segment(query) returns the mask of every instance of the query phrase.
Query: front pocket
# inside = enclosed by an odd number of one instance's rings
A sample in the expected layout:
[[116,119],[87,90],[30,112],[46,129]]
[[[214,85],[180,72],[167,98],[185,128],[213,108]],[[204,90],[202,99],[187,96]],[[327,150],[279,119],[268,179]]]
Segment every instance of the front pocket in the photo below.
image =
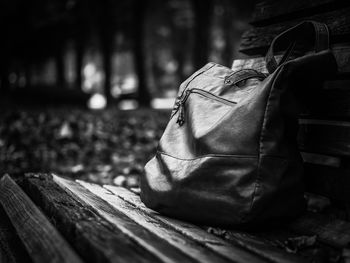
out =
[[[207,136],[210,131],[220,135],[227,125],[227,118],[235,107],[237,103],[219,97],[208,92],[198,89],[191,89],[181,101],[181,111],[179,106],[173,115],[166,128],[158,146],[158,150],[182,158],[195,158],[202,155],[213,154],[231,154],[230,150],[219,141],[212,142],[212,136]],[[179,116],[184,119],[182,123],[178,123]]]
[[[217,96],[209,92],[200,89],[194,88],[192,89],[186,90],[185,94],[182,97],[178,103],[178,107],[176,111],[174,112],[174,116],[178,111],[178,115],[176,123],[180,126],[182,126],[185,122],[185,114],[186,102],[190,96],[192,94],[196,94],[201,96],[207,99],[215,101],[219,103],[230,107],[234,106],[237,103]],[[202,111],[201,108],[199,112],[200,114],[198,115],[206,115],[209,117],[213,114],[215,118],[216,113],[212,111],[211,107],[208,105],[193,102],[193,104],[199,104],[200,107],[201,105]],[[206,114],[204,114],[204,112],[209,109],[210,111]]]
[[193,137],[198,139],[204,136],[210,131],[216,127],[220,126],[219,124],[237,103],[224,99],[214,95],[208,92],[198,89],[192,89],[188,91],[187,96],[183,100],[178,111],[176,122],[180,130],[183,124],[187,121],[187,129],[192,133]]

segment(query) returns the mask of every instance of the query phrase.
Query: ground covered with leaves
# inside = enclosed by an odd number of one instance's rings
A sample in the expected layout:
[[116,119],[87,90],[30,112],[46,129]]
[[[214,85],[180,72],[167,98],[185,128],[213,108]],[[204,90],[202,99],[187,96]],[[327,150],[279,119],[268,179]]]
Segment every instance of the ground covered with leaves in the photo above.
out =
[[0,173],[18,174],[28,172],[52,172],[66,176],[103,184],[115,184],[130,187],[137,187],[139,182],[139,176],[143,171],[144,166],[154,153],[159,139],[165,127],[170,115],[170,111],[158,111],[147,109],[142,109],[134,111],[120,111],[116,109],[112,109],[101,111],[91,111],[74,108],[51,108],[47,109],[21,109],[1,110],[0,115]]

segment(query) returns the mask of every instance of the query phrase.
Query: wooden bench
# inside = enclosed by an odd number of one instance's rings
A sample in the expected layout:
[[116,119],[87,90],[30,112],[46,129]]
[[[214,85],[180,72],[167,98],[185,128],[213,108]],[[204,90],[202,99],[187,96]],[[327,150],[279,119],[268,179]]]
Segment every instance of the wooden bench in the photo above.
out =
[[239,59],[235,60],[232,67],[234,70],[250,67],[266,72],[263,57],[272,38],[284,29],[306,19],[312,19],[327,23],[332,36],[331,43],[338,62],[340,72],[336,77],[325,82],[311,99],[306,98],[307,106],[300,117],[299,146],[305,162],[305,178],[309,207],[309,211],[292,222],[259,232],[252,232],[214,228],[207,226],[197,226],[160,215],[144,206],[141,202],[138,195],[124,188],[108,185],[102,186],[80,181],[74,181],[50,174],[30,174],[15,178],[3,176],[0,182],[0,262],[169,262],[341,262],[348,262],[350,258],[349,244],[350,240],[350,161],[350,16],[350,2],[338,0],[310,0],[306,1],[274,0],[261,0],[257,3],[252,22],[253,27],[243,35]]
[[[0,181],[0,200],[2,207],[0,215],[7,220],[0,221],[0,262],[182,262],[307,262],[308,257],[314,259],[321,256],[328,258],[333,253],[335,257],[347,252],[346,247],[350,240],[350,223],[309,212],[302,217],[281,228],[252,233],[239,231],[197,226],[163,216],[145,207],[141,202],[138,195],[124,188],[108,185],[102,186],[81,181],[74,181],[50,174],[27,174],[27,176],[14,180],[6,174]],[[307,242],[315,243],[310,251],[300,251],[305,254],[288,253],[285,249],[293,250],[293,245],[288,246],[288,242],[294,242],[299,235],[309,235]]]

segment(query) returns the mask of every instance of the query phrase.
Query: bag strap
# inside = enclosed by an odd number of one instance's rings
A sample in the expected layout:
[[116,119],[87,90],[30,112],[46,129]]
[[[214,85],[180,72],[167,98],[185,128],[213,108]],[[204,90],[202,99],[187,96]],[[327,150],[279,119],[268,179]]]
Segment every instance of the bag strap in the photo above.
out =
[[[301,42],[314,43],[314,48],[315,52],[319,52],[323,50],[329,49],[329,32],[326,24],[313,21],[304,21],[293,27],[283,32],[274,38],[266,55],[265,59],[266,63],[266,67],[269,73],[271,73],[275,71],[277,67],[287,61],[293,50],[297,42]],[[276,47],[284,47],[286,46],[289,45],[280,62],[278,64],[274,56],[274,52]]]

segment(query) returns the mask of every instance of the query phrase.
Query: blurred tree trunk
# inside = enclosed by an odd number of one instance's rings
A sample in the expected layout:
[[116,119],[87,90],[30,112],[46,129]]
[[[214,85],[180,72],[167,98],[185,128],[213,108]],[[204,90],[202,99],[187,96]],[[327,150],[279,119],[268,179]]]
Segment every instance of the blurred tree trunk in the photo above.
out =
[[112,98],[111,94],[111,90],[112,64],[112,50],[114,31],[113,8],[110,1],[107,0],[99,2],[98,7],[102,8],[99,11],[99,18],[98,18],[100,38],[101,42],[102,54],[104,73],[105,74],[104,91],[107,102],[107,106],[109,106],[111,102]]
[[82,89],[83,79],[82,73],[83,63],[83,58],[84,48],[81,37],[78,37],[76,41],[76,85],[79,91],[80,90]]
[[211,22],[213,8],[214,4],[213,5],[213,0],[191,0],[192,5],[195,17],[194,36],[195,37],[194,42],[194,54],[193,52],[194,60],[194,64],[195,68],[199,68],[203,66],[208,62],[210,42]]
[[232,24],[236,22],[237,18],[235,17],[235,13],[237,13],[237,3],[234,1],[226,0],[224,1],[223,2],[223,7],[224,13],[223,15],[222,26],[224,29],[225,44],[224,49],[222,55],[222,62],[224,66],[231,67],[232,64],[235,47],[239,41],[240,33],[242,32],[237,32]]
[[111,65],[112,61],[111,60],[112,54],[111,50],[112,50],[111,46],[112,38],[110,35],[109,37],[107,33],[103,36],[102,41],[102,46],[103,66],[105,75],[104,90],[107,102],[107,106],[110,105],[112,99],[111,92],[111,75],[112,77],[111,70]]
[[223,64],[228,67],[231,67],[239,48],[240,40],[241,36],[244,31],[248,30],[249,26],[248,22],[251,14],[254,8],[254,0],[246,0],[245,2],[226,0],[222,0],[220,1],[223,6],[224,14],[223,13],[222,27],[224,28],[225,38],[225,47],[222,54],[223,58]]
[[150,102],[151,98],[147,84],[145,64],[144,44],[145,38],[144,33],[145,35],[144,25],[146,14],[147,0],[141,0],[143,1],[134,0],[133,25],[133,39],[134,63],[136,72],[138,79],[138,101],[141,106],[146,106],[146,107],[150,106]]
[[25,86],[27,88],[31,88],[31,68],[32,64],[31,63],[31,59],[27,57],[28,58],[25,58],[24,72],[25,76],[26,83]]
[[75,83],[79,91],[80,90],[82,89],[83,81],[83,76],[82,72],[83,68],[83,63],[84,49],[85,47],[83,43],[84,43],[84,39],[86,36],[86,30],[84,24],[84,15],[83,8],[85,7],[81,7],[74,10],[77,18],[77,22],[75,26],[75,52],[76,66],[75,70],[76,76],[76,83]]
[[7,93],[8,91],[8,73],[6,69],[6,64],[5,66],[4,60],[1,61],[0,70],[0,82],[1,80],[0,87],[0,92],[1,96]]
[[188,52],[184,50],[184,43],[185,45],[189,43],[189,35],[188,28],[183,26],[179,26],[174,23],[174,19],[172,19],[171,22],[171,27],[173,34],[172,38],[173,40],[173,48],[175,57],[178,63],[177,76],[178,74],[179,80],[180,82],[185,81],[184,80],[187,76],[186,77],[184,73],[184,69],[186,58]]
[[62,44],[59,42],[55,42],[57,43],[55,55],[56,73],[56,83],[57,87],[61,89],[64,88],[65,84],[64,67],[64,61],[62,49]]
[[91,21],[96,21],[96,19],[91,12],[96,9],[91,0],[87,0],[85,1],[81,1],[76,3],[72,11],[77,18],[75,26],[75,34],[76,68],[76,85],[78,90],[82,90],[83,86],[83,69],[84,65],[83,64],[84,54],[86,46],[85,42],[86,42],[89,30],[92,26],[93,22]]
[[[0,99],[6,93],[8,85],[8,81],[7,70],[8,62],[7,57],[8,59],[7,53],[8,55],[7,47],[7,43],[6,39],[8,38],[7,36],[7,32],[5,31],[6,32],[2,32],[2,40],[0,43]],[[0,15],[0,27],[1,31],[4,31],[3,27],[4,23],[3,24],[4,21]]]
[[[184,72],[185,60],[186,52],[184,52],[183,47],[183,46],[179,44],[179,42],[176,43],[178,43],[177,46],[175,48],[175,55],[178,62],[178,68],[177,73],[179,77],[179,81],[181,82],[185,80]],[[184,33],[183,30],[179,30],[174,32],[178,34],[178,37],[184,41],[188,39],[186,39],[187,35],[185,31]]]

